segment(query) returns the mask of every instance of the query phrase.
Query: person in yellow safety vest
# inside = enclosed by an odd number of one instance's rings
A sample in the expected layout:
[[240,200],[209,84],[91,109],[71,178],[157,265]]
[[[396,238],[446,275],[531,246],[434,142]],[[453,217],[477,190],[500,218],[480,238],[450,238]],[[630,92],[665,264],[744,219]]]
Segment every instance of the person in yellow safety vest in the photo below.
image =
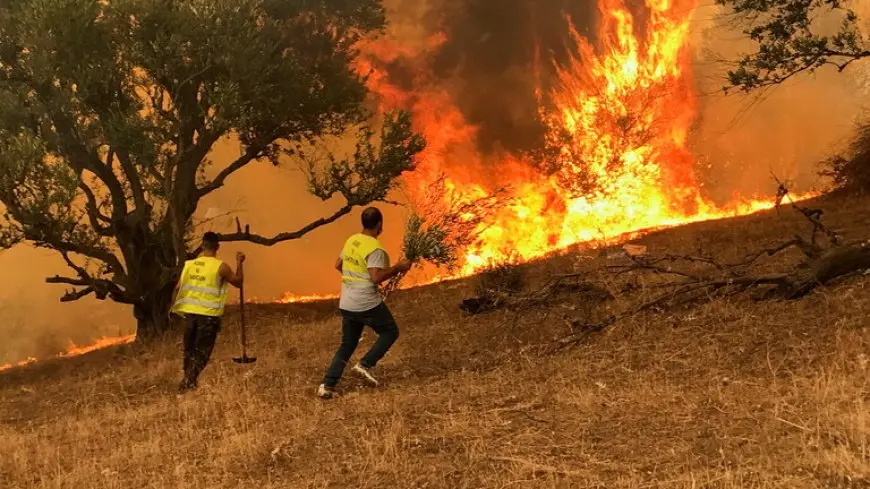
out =
[[219,247],[219,238],[214,232],[205,232],[202,241],[202,252],[197,258],[186,261],[176,287],[171,312],[184,316],[186,324],[184,339],[183,376],[178,392],[182,393],[196,388],[199,376],[210,359],[221,324],[229,283],[238,288],[242,286],[244,279],[243,270],[244,254],[236,253],[237,263],[235,272],[224,262],[216,257]]
[[384,356],[399,336],[397,325],[379,292],[378,285],[396,275],[409,269],[411,264],[404,259],[391,268],[388,256],[377,238],[383,232],[383,215],[377,208],[371,207],[364,210],[361,218],[363,230],[347,239],[335,267],[342,275],[342,285],[339,307],[342,318],[342,338],[341,343],[317,391],[319,398],[328,399],[333,397],[335,388],[358,344],[365,326],[369,326],[378,334],[378,338],[367,354],[351,370],[373,386],[379,385],[371,371]]

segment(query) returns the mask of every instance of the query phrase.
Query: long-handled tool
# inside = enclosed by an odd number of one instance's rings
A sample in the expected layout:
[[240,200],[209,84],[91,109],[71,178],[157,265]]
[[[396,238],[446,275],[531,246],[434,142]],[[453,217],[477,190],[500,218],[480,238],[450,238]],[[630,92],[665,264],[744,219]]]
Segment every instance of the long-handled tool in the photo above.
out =
[[246,331],[245,310],[244,289],[244,285],[242,285],[239,290],[240,296],[240,302],[239,306],[240,310],[242,354],[241,358],[233,358],[233,362],[241,364],[248,364],[256,362],[256,357],[248,357],[246,351]]

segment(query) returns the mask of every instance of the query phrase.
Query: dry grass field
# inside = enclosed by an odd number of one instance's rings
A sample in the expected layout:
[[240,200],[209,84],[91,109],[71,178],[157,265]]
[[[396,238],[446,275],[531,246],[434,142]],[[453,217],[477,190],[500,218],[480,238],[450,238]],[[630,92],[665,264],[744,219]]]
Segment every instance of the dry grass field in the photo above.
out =
[[[456,307],[474,291],[473,279],[395,293],[389,300],[402,331],[398,342],[376,371],[386,383],[377,389],[366,388],[348,371],[337,399],[323,403],[313,393],[338,342],[340,328],[333,303],[251,307],[251,353],[260,359],[252,367],[233,364],[230,358],[239,354],[236,311],[229,312],[216,350],[196,392],[180,398],[174,394],[180,373],[180,334],[146,351],[132,346],[0,372],[0,488],[151,488],[155,489],[274,488],[858,488],[870,487],[870,420],[868,378],[870,371],[870,278],[857,277],[794,302],[754,301],[748,297],[712,298],[697,305],[647,313],[623,320],[572,349],[551,354],[537,348],[569,333],[565,317],[588,311],[583,297],[568,295],[518,313],[504,310],[468,317]],[[803,218],[785,209],[738,219],[705,223],[654,233],[636,241],[653,253],[691,253],[701,249],[727,260],[782,241],[808,227]],[[827,223],[854,240],[870,238],[870,200],[837,200],[820,202]],[[565,269],[599,270],[597,277],[607,279],[601,267],[607,257],[579,252],[528,266],[529,287]],[[618,310],[625,299],[620,294],[597,313]],[[761,266],[782,266],[783,256]],[[372,341],[367,333],[360,350]]]

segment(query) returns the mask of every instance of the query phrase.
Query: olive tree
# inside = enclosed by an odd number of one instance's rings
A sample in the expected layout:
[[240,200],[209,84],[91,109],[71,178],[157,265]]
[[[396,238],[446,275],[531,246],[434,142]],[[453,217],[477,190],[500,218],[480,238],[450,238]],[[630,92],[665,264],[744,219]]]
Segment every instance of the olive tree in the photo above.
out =
[[[330,158],[311,166],[309,191],[322,200],[342,199],[340,209],[301,228],[267,237],[243,231],[223,235],[221,239],[271,245],[300,237],[349,213],[354,207],[385,199],[401,174],[412,169],[425,141],[413,131],[407,113],[385,114],[380,129],[371,129],[364,103],[367,93],[364,80],[353,68],[359,42],[380,32],[386,24],[380,0],[5,0],[0,7],[0,201],[3,205],[0,240],[5,248],[24,241],[60,253],[72,273],[48,278],[47,282],[72,286],[60,300],[69,302],[90,295],[131,305],[142,339],[166,329],[174,279],[184,261],[196,251],[190,234],[194,215],[201,200],[226,185],[232,175],[254,162],[275,163],[290,153],[298,157],[313,142],[355,131],[358,141],[355,154]],[[239,140],[241,156],[223,167],[209,160],[214,145],[227,137]]]

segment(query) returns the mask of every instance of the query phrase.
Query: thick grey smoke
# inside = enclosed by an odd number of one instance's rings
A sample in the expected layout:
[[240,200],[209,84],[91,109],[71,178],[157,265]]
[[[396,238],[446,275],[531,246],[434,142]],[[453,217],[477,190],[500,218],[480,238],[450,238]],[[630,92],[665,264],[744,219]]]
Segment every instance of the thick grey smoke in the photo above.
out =
[[503,1],[481,0],[457,0],[442,11],[438,21],[448,40],[434,57],[433,70],[437,77],[458,79],[457,103],[468,121],[480,127],[478,143],[483,151],[489,152],[499,146],[509,151],[529,150],[541,145],[544,127],[537,120],[538,103],[535,90],[540,82],[546,87],[551,59],[558,63],[564,62],[572,52],[573,43],[569,36],[568,21],[572,22],[585,36],[589,36],[596,10],[595,1],[557,0],[517,0]]
[[[482,152],[489,153],[501,149],[516,153],[542,147],[544,128],[538,118],[536,88],[547,88],[553,63],[564,63],[577,47],[570,37],[569,22],[585,37],[592,38],[597,14],[597,2],[592,0],[431,0],[422,7],[409,8],[394,1],[395,7],[390,11],[393,22],[420,22],[427,34],[443,33],[447,40],[433,53],[427,53],[426,65],[432,82],[449,88],[456,104],[468,122],[478,127],[478,146]],[[403,88],[413,89],[407,63],[419,64],[421,60],[400,60],[389,67],[390,80]]]

